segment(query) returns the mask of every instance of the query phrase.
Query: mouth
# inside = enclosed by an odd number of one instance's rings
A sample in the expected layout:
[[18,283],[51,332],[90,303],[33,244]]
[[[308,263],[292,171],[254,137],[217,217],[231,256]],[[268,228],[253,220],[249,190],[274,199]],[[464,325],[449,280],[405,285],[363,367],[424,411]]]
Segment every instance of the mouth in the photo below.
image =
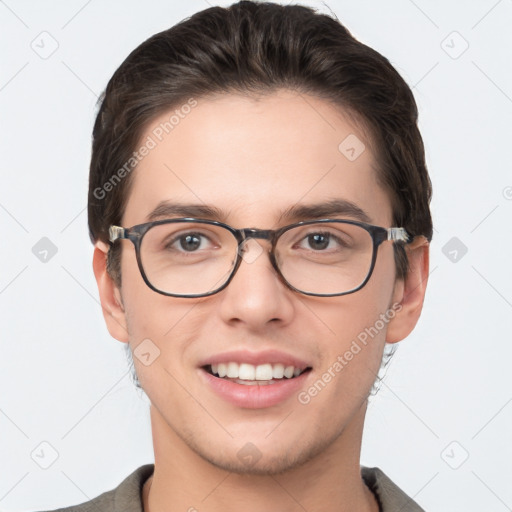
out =
[[239,361],[251,360],[251,355],[236,355],[238,361],[230,360],[225,354],[222,359],[212,360],[198,368],[201,379],[208,389],[224,402],[241,409],[263,409],[288,403],[304,389],[312,372],[313,368],[294,358],[279,356],[275,358],[283,360],[279,362],[272,362],[272,355],[267,353],[268,359],[261,354],[252,358],[254,364]]
[[201,381],[205,384],[206,388],[223,401],[241,409],[261,409],[282,406],[290,401],[306,386],[313,371],[313,366],[291,354],[276,350],[262,350],[258,352],[253,352],[245,350],[236,350],[210,356],[199,362],[198,368]]
[[301,367],[290,365],[286,366],[281,363],[267,363],[256,365],[247,363],[227,362],[228,363],[209,364],[202,367],[202,369],[214,377],[220,379],[247,386],[259,386],[274,385],[281,382],[295,379],[306,373],[311,372],[311,367]]

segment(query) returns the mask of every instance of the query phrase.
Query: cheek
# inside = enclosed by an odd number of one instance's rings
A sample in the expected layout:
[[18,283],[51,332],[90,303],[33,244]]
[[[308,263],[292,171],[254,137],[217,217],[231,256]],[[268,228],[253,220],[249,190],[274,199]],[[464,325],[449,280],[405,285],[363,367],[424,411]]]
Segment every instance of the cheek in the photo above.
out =
[[[328,304],[330,317],[336,326],[334,330],[337,337],[347,340],[357,338],[358,334],[373,326],[379,319],[381,315],[386,313],[392,305],[390,302],[394,291],[395,275],[395,267],[393,251],[391,244],[386,244],[380,247],[375,267],[369,280],[364,287],[355,293],[340,297],[340,300],[335,303]],[[379,322],[378,327],[385,335],[385,330]]]
[[395,312],[392,302],[396,273],[392,244],[385,244],[380,247],[374,270],[370,279],[363,289],[356,293],[353,314],[357,320],[353,323],[359,326],[359,332],[352,333],[353,337],[361,344],[369,347],[372,354],[372,364],[378,369],[380,364],[389,322],[394,316]]
[[335,303],[328,306],[328,315],[332,336],[332,343],[327,343],[321,371],[325,377],[321,380],[329,380],[329,376],[323,372],[329,372],[336,375],[333,391],[337,396],[348,394],[365,398],[377,376],[381,364],[388,323],[394,316],[394,311],[390,302],[393,293],[395,274],[393,251],[388,243],[389,247],[381,247],[374,271],[368,283],[359,291],[341,298]]
[[207,299],[185,299],[165,296],[149,288],[143,279],[137,264],[134,248],[127,246],[124,250],[121,261],[122,281],[121,295],[125,309],[125,317],[135,369],[141,384],[150,397],[157,393],[164,383],[176,392],[176,382],[186,382],[190,377],[190,370],[195,364],[198,341],[204,340],[204,327],[215,313],[208,305]]
[[[123,255],[121,264],[122,274],[122,286],[121,293],[125,311],[126,323],[129,335],[130,345],[134,354],[134,362],[137,368],[136,360],[139,351],[146,351],[150,353],[152,358],[154,353],[158,354],[158,364],[167,368],[172,360],[174,366],[183,359],[183,353],[188,344],[187,340],[196,332],[194,309],[198,301],[168,297],[158,293],[149,288],[144,281],[138,267],[134,252],[126,251]],[[149,367],[142,364],[136,369],[142,373],[149,371]]]

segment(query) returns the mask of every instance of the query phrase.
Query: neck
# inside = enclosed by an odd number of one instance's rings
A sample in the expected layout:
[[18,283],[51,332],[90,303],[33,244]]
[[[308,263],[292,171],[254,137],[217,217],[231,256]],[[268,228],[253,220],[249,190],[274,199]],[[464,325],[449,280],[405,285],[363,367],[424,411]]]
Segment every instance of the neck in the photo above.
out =
[[365,407],[360,410],[336,441],[321,454],[299,467],[278,475],[242,475],[229,472],[214,466],[189,448],[168,425],[155,408],[151,405],[151,418],[155,456],[155,467],[153,475],[144,485],[143,494],[144,512],[162,512],[172,509],[196,512],[206,507],[213,512],[234,512],[243,508],[247,512],[258,512],[262,510],[279,510],[283,512],[301,512],[305,510],[378,512],[378,506],[373,494],[366,486],[361,478],[359,462]]

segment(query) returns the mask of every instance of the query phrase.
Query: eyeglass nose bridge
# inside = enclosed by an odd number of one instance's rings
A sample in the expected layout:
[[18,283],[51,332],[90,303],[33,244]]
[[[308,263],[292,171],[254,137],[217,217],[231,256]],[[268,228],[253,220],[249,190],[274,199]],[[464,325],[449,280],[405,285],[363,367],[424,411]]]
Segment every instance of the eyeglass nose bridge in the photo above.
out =
[[271,247],[266,251],[271,264],[277,275],[277,278],[288,288],[295,290],[287,281],[282,274],[279,268],[274,251],[278,238],[282,230],[264,230],[253,228],[246,228],[244,229],[235,230],[236,237],[238,240],[237,261],[228,280],[223,287],[225,287],[231,282],[243,261],[247,264],[251,264],[259,258],[265,251],[261,244],[256,243],[260,250],[254,250],[247,253],[244,252],[245,243],[251,239],[260,240],[269,240]]
[[265,230],[254,228],[246,228],[237,230],[238,239],[239,243],[239,248],[247,241],[250,239],[254,239],[267,240],[270,242],[271,246],[270,252],[272,252],[275,247],[278,238],[282,230]]
[[244,249],[245,243],[251,239],[260,240],[267,240],[270,242],[271,246],[268,251],[271,263],[274,268],[279,271],[276,266],[276,262],[273,253],[277,237],[278,231],[272,230],[264,230],[253,228],[246,228],[244,229],[237,230],[238,240],[238,251],[239,257],[247,263],[252,263],[264,252],[264,248],[259,243],[260,251],[251,251],[251,253],[245,253]]
[[247,228],[239,230],[241,241],[242,242],[251,238],[258,239],[264,239],[272,241],[274,240],[276,231],[272,230],[262,230],[254,228]]

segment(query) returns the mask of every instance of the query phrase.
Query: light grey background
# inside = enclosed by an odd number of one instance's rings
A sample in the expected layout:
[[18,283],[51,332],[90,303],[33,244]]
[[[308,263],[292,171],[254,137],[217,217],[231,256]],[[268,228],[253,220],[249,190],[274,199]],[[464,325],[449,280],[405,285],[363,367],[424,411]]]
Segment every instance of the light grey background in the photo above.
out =
[[[87,233],[86,202],[90,141],[96,99],[117,67],[140,42],[208,5],[207,1],[30,1],[0,0],[1,73],[0,78],[1,153],[0,220],[3,247],[0,251],[0,432],[0,510],[13,511],[48,509],[82,502],[118,485],[135,467],[153,460],[147,398],[138,396],[131,382],[122,344],[110,338],[104,325],[91,265],[92,249]],[[371,402],[365,431],[362,464],[380,467],[428,511],[512,511],[512,448],[511,323],[512,293],[510,224],[512,205],[511,140],[512,102],[512,1],[332,0],[327,4],[355,36],[387,56],[413,89],[418,102],[429,167],[434,187],[433,212],[435,232],[431,248],[431,273],[423,315],[414,333],[400,345],[379,394]],[[46,236],[58,250],[54,256],[37,243]],[[328,12],[326,5],[313,1],[304,3]]]

